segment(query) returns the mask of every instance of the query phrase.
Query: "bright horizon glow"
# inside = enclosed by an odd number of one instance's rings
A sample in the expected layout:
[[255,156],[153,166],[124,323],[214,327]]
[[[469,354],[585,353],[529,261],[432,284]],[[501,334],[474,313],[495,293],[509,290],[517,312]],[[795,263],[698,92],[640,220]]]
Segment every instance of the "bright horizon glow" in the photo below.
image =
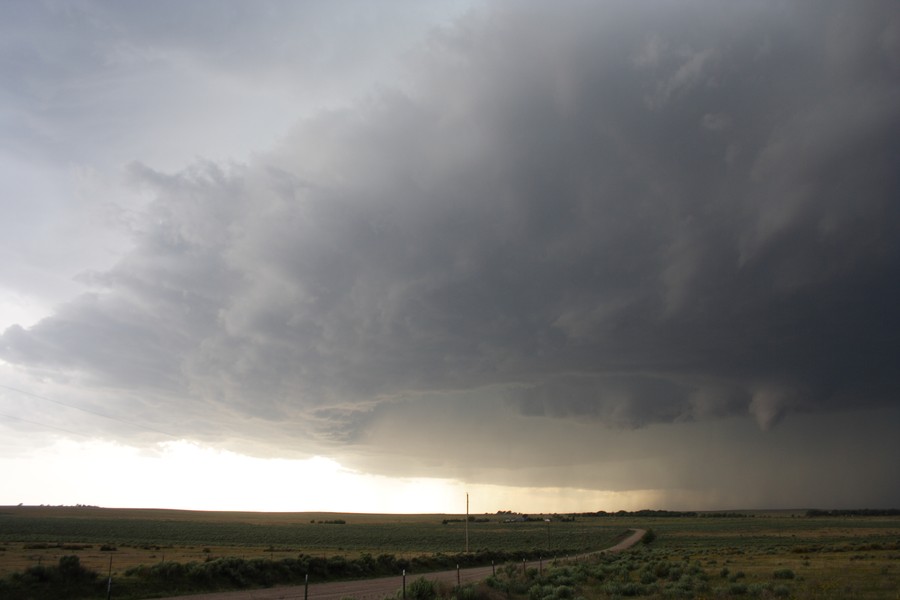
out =
[[[466,484],[457,480],[434,478],[396,478],[366,474],[347,469],[331,458],[316,456],[306,459],[255,458],[182,440],[161,443],[149,450],[103,441],[74,442],[62,439],[25,457],[1,459],[0,464],[6,484],[0,495],[0,505],[88,505],[115,508],[152,508],[185,510],[271,512],[312,512],[414,514],[464,514],[466,492],[471,496],[470,512],[476,514],[510,510],[526,513],[555,513],[646,508],[652,504],[655,494],[651,491],[610,492],[556,488],[530,488]],[[27,496],[20,495],[19,490],[27,490]]]

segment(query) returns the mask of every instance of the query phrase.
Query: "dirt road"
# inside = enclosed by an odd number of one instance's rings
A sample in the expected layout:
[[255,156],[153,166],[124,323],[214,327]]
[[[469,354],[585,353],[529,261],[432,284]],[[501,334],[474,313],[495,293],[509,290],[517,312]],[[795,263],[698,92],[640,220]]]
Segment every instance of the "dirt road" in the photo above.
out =
[[[403,579],[399,576],[374,579],[321,583],[308,585],[308,600],[340,600],[344,598],[354,598],[358,600],[381,600],[387,596],[392,596],[403,587]],[[296,600],[304,598],[304,586],[289,586],[227,592],[222,592],[171,597],[159,600]],[[422,576],[434,581],[443,581],[451,584],[475,582],[485,579],[492,574],[492,566],[421,574],[407,574],[407,584]],[[632,534],[614,546],[595,553],[617,552],[630,548],[642,538],[646,531],[642,529],[634,529]],[[524,565],[529,568],[542,568],[541,561],[533,561]]]

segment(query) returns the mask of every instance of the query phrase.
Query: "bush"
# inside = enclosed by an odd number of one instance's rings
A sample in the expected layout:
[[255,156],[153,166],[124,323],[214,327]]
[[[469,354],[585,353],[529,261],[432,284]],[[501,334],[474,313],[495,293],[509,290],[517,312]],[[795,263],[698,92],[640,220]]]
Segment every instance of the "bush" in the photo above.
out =
[[543,586],[539,584],[535,584],[529,588],[528,593],[529,600],[540,600],[546,596],[550,594],[551,590],[550,586]]
[[783,585],[778,585],[773,588],[773,594],[777,597],[789,597],[791,592],[789,586]]
[[644,590],[639,584],[633,582],[629,582],[624,584],[621,588],[621,595],[630,597],[642,595]]
[[437,594],[434,582],[424,578],[425,577],[420,577],[407,585],[407,598],[410,598],[414,600],[433,600],[436,598]]
[[455,595],[456,600],[476,600],[479,598],[484,596],[485,590],[483,589],[476,589],[476,586],[472,584],[467,584],[458,588]]
[[74,555],[70,555],[60,557],[57,570],[62,580],[69,583],[78,582],[90,582],[95,581],[98,577],[98,573],[82,566],[79,557]]
[[743,595],[747,593],[748,589],[747,585],[743,583],[733,583],[729,588],[729,592],[733,595]]
[[98,591],[98,573],[82,566],[78,557],[73,555],[61,556],[58,565],[52,566],[37,565],[26,569],[21,573],[14,573],[0,583],[0,597],[5,598],[53,599],[58,600],[69,598],[94,597]]
[[669,563],[664,561],[660,561],[653,566],[653,573],[656,578],[667,578],[669,574],[671,567]]
[[791,569],[779,569],[772,574],[775,579],[794,579],[795,575]]

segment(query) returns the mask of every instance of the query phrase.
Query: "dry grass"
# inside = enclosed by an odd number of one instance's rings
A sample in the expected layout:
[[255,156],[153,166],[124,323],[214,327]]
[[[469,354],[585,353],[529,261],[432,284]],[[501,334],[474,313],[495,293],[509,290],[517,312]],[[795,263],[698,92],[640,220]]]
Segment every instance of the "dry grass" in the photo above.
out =
[[[658,539],[649,546],[640,545],[619,558],[605,558],[629,565],[621,583],[640,584],[643,567],[660,561],[683,566],[686,578],[689,564],[694,571],[691,595],[685,597],[717,598],[900,599],[900,517],[808,518],[788,513],[760,513],[744,518],[656,518],[639,520],[627,517],[579,518],[575,524],[560,523],[551,535],[562,537],[567,530],[573,539],[591,539],[603,544],[628,527],[653,528]],[[461,530],[462,524],[440,526],[441,520],[450,515],[370,515],[323,513],[258,513],[38,507],[0,507],[0,576],[41,563],[56,564],[62,555],[77,554],[83,565],[106,575],[111,555],[113,575],[124,573],[129,567],[167,561],[186,563],[227,556],[276,559],[296,556],[299,552],[320,556],[390,553],[409,558],[422,552],[406,551],[404,540]],[[155,523],[177,523],[176,532],[193,528],[204,535],[215,535],[219,528],[233,536],[258,530],[298,532],[298,541],[313,534],[321,536],[317,545],[275,544],[271,547],[232,540],[221,545],[208,540],[186,543],[148,537],[142,541],[110,539],[116,550],[104,551],[96,540],[60,539],[44,532],[15,539],[1,526],[16,516],[23,516],[53,532],[55,524],[74,519],[105,526],[120,521],[134,533],[134,522],[151,531]],[[649,597],[671,597],[674,582],[663,577],[644,587]],[[583,586],[578,594],[589,600],[615,597],[601,586]],[[517,527],[494,522],[482,530],[504,539],[515,534]],[[545,524],[534,524],[533,533],[540,540],[546,540]],[[345,519],[349,525],[321,525],[309,523]],[[458,552],[457,546],[434,551]],[[343,540],[339,543],[328,543],[329,536]],[[777,579],[775,573],[792,574]]]

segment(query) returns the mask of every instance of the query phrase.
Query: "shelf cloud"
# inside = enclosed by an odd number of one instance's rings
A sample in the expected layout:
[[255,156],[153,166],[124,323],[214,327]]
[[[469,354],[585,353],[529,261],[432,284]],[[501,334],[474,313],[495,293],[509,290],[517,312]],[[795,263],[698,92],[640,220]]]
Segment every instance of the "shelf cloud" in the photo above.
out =
[[[805,442],[825,431],[845,439],[849,458],[862,461],[874,449],[864,430],[840,435],[835,420],[843,414],[863,428],[868,416],[897,425],[900,391],[900,17],[893,3],[759,2],[738,5],[694,1],[683,3],[575,2],[565,10],[547,3],[487,4],[431,31],[404,53],[403,75],[335,107],[305,116],[245,161],[194,160],[182,169],[159,169],[135,154],[124,172],[130,189],[150,199],[128,220],[127,248],[111,266],[79,274],[84,291],[32,326],[10,325],[1,336],[0,359],[28,374],[76,383],[112,414],[142,415],[156,428],[265,455],[330,453],[370,472],[417,475],[440,473],[487,482],[632,489],[674,490],[714,486],[690,462],[720,443],[722,456],[740,460],[740,447],[756,450],[746,463],[756,487],[732,478],[716,503],[802,501],[831,489],[811,473],[791,488],[787,472],[771,471],[783,494],[759,484],[772,459],[763,448],[773,443],[814,474],[819,462]],[[900,501],[898,484],[861,482],[859,502]],[[262,53],[239,57],[236,77],[251,79]],[[881,438],[886,457],[873,459],[866,473],[877,474],[900,447]],[[218,56],[209,68],[232,69],[231,58]],[[445,450],[456,438],[465,449]],[[720,477],[729,466],[709,468]]]

